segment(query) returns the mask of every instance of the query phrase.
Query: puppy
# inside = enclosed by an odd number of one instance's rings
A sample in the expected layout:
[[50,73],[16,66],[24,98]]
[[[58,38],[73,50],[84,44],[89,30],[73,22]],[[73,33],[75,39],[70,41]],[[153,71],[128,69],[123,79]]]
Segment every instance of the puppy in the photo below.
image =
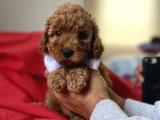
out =
[[[46,101],[46,105],[51,108],[57,109],[57,110],[61,111],[60,106],[54,97],[53,91],[57,91],[57,92],[66,90],[74,92],[79,93],[87,89],[87,82],[90,76],[90,69],[98,70],[100,62],[100,57],[104,49],[99,36],[99,32],[98,27],[90,13],[79,5],[77,4],[68,3],[59,7],[48,19],[46,24],[46,28],[44,33],[44,37],[41,43],[41,51],[44,55],[44,61],[47,71],[48,71],[46,76],[49,90],[48,91]],[[68,112],[69,113],[70,119],[74,118],[72,113]]]

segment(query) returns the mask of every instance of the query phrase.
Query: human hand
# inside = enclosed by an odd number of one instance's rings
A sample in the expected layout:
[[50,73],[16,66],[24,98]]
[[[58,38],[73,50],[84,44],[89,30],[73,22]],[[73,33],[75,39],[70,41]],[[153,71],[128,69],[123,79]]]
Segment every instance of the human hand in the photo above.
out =
[[109,78],[108,71],[107,67],[102,63],[99,65],[99,70],[101,74],[104,78],[108,85],[108,87],[112,87],[113,85],[111,79]]
[[112,87],[112,82],[108,77],[107,71],[107,67],[102,63],[100,65],[100,71],[103,71],[100,73],[103,73],[103,76],[107,82],[109,86],[108,87],[108,94],[110,98],[114,101],[123,109],[125,101],[125,99],[121,97],[117,94],[111,89]]
[[142,62],[138,63],[138,64],[135,70],[136,80],[135,84],[138,85],[140,85],[144,82],[144,78],[142,74],[143,70]]
[[54,92],[55,95],[59,102],[67,108],[74,112],[83,116],[84,118],[89,119],[92,112],[94,108],[97,103],[104,99],[108,99],[109,98],[108,93],[108,88],[106,83],[104,79],[100,74],[98,71],[91,70],[91,77],[88,84],[90,86],[83,92],[78,94],[76,93],[67,91],[63,92]]
[[114,92],[111,88],[108,88],[108,93],[111,99],[119,105],[119,108],[120,106],[122,110],[124,107],[125,101],[126,100]]

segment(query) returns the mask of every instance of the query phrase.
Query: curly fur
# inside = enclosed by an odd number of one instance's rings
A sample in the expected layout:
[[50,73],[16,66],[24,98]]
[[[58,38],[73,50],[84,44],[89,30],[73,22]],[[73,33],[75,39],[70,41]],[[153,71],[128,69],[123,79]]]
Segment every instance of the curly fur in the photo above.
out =
[[[46,28],[44,34],[44,36],[42,40],[40,49],[43,54],[49,54],[53,56],[59,63],[63,64],[64,67],[58,69],[52,72],[47,75],[47,81],[50,91],[54,90],[59,91],[66,89],[79,93],[80,92],[86,88],[87,84],[87,80],[89,79],[90,75],[90,71],[88,67],[89,66],[86,66],[84,62],[88,59],[95,58],[95,59],[99,59],[102,54],[103,50],[103,46],[102,46],[98,28],[91,14],[86,10],[79,5],[70,3],[68,3],[59,7],[48,19],[46,23]],[[64,55],[64,51],[65,49],[69,49],[73,51],[73,55],[68,58],[67,59]]]
[[[98,27],[97,26],[95,22],[90,13],[79,5],[75,4],[67,3],[57,9],[52,16],[48,18],[46,25],[46,29],[44,35],[44,37],[41,43],[41,48],[40,48],[42,53],[48,53],[47,43],[55,40],[57,38],[53,38],[54,33],[57,31],[63,31],[62,36],[59,44],[68,43],[66,46],[58,46],[59,50],[60,49],[59,47],[63,48],[66,47],[74,47],[75,44],[75,48],[72,49],[75,49],[77,51],[84,51],[88,53],[90,53],[90,57],[94,58],[98,58],[102,55],[103,49],[103,47],[101,43],[101,40],[98,33],[99,33]],[[77,35],[79,31],[83,31],[87,33],[88,35],[88,39],[84,42],[83,40],[81,44],[80,43],[77,39]],[[58,44],[56,42],[53,46],[53,52],[55,49],[55,53],[57,47],[54,47]],[[78,41],[75,43],[71,42],[76,39]],[[82,55],[85,53],[81,53]]]

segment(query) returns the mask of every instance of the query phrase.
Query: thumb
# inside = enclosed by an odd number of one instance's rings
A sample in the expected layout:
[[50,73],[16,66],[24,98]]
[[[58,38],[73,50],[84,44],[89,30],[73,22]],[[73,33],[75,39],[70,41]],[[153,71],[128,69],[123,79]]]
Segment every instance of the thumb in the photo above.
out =
[[66,91],[61,92],[53,91],[54,94],[57,99],[61,101],[62,99],[62,101],[66,99],[64,98],[67,98],[68,94],[68,92]]

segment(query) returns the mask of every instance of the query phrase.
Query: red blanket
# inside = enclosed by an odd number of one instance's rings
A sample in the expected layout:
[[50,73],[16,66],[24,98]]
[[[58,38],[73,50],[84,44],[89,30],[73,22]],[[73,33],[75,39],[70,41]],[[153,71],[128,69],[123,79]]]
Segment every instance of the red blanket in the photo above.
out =
[[[42,32],[20,33],[8,33],[2,32],[4,33],[0,33],[0,120],[29,120],[33,119],[38,120],[64,120],[65,118],[61,115],[54,111],[48,109],[41,106],[37,106],[32,104],[34,102],[43,102],[45,94],[46,88],[46,81],[43,75],[44,71],[43,62],[42,56],[40,55],[39,48],[39,44],[42,36]],[[109,74],[113,80],[114,88],[118,93],[124,97],[130,97],[138,99],[140,98],[139,90],[133,90],[131,84],[124,80],[120,78],[110,71]]]

